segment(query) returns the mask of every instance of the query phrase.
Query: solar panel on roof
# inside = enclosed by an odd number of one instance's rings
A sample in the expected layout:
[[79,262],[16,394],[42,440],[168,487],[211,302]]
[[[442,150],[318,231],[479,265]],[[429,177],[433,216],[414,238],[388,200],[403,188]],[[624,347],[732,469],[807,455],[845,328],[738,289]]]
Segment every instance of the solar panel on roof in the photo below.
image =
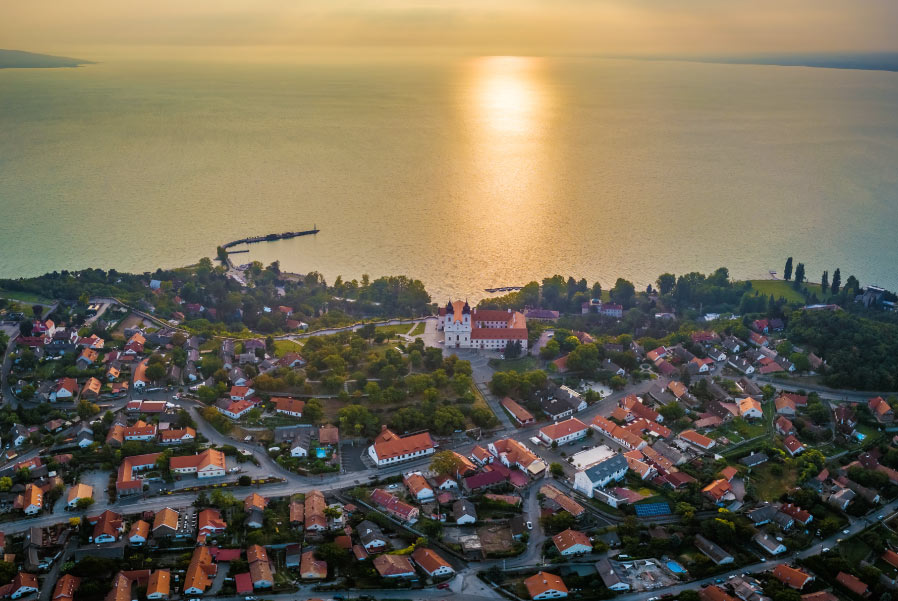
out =
[[671,512],[669,504],[665,502],[638,504],[634,505],[634,507],[637,516],[642,517],[657,516],[670,514]]

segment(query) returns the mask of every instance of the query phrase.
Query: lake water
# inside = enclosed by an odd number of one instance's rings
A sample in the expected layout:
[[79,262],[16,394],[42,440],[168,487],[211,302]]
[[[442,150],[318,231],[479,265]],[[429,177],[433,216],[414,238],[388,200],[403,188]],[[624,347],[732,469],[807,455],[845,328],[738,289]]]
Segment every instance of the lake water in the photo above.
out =
[[764,277],[769,269],[781,270],[787,255],[805,263],[810,280],[817,281],[823,269],[854,273],[864,282],[898,287],[898,241],[898,73],[767,66],[518,57],[474,57],[409,61],[364,59],[272,65],[126,62],[109,61],[76,69],[0,69],[0,278],[92,266],[140,271],[192,263],[232,238],[318,226],[320,235],[254,246],[236,261],[279,259],[283,268],[301,272],[320,270],[328,279],[404,273],[423,279],[438,301],[450,295],[478,298],[486,287],[521,284],[556,272],[599,281],[608,288],[619,275],[644,285],[661,272],[709,271],[723,264],[739,277]]

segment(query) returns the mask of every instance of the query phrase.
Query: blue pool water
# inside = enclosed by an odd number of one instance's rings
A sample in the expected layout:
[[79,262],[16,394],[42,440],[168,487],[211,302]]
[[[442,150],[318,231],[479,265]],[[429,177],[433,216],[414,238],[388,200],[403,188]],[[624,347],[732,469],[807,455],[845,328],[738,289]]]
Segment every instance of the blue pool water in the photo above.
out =
[[327,457],[327,453],[326,449],[321,448],[317,448],[315,452],[317,458],[322,458],[322,459]]
[[669,569],[673,572],[677,574],[683,574],[687,571],[678,563],[674,561],[668,561],[666,564]]

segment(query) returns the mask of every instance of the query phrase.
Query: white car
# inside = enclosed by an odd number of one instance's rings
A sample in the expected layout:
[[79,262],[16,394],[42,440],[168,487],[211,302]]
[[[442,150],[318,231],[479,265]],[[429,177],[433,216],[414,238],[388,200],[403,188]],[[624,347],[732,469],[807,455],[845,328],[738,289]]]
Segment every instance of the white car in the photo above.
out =
[[527,521],[526,524],[526,526],[528,530],[532,530],[533,526],[532,522],[531,521]]
[[829,547],[825,547],[820,551],[823,553],[829,552],[830,550],[830,548]]
[[844,531],[843,529],[843,534],[849,535],[850,531],[849,529],[845,529]]

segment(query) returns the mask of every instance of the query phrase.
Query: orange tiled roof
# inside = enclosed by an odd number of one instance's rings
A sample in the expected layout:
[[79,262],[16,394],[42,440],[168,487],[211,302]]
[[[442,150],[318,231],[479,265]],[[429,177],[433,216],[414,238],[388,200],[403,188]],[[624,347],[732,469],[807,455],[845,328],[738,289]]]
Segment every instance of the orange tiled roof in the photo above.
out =
[[553,541],[557,549],[562,552],[576,545],[584,545],[589,547],[593,546],[589,538],[585,533],[576,530],[568,529],[553,536]]
[[195,549],[192,558],[185,575],[184,586],[184,590],[195,588],[204,592],[211,585],[212,581],[211,576],[215,574],[217,566],[213,563],[211,553],[208,548],[204,546],[200,546]]
[[525,587],[532,598],[545,593],[551,590],[559,591],[566,594],[568,590],[563,581],[559,576],[542,571],[524,580]]
[[169,570],[155,570],[151,575],[148,582],[146,594],[151,595],[158,594],[164,597],[168,597],[170,593],[170,574]]
[[148,537],[150,527],[149,523],[143,520],[138,520],[133,523],[130,530],[128,534],[129,539],[136,536],[141,537],[145,539]]
[[429,433],[425,432],[405,437],[400,437],[388,429],[384,428],[374,440],[373,446],[379,459],[386,459],[429,449],[434,447],[433,441]]
[[263,510],[267,507],[268,499],[256,493],[252,493],[244,499],[244,510],[249,511],[253,508]]
[[68,498],[68,503],[71,503],[76,500],[86,498],[93,498],[93,487],[82,483],[78,483],[70,488]]
[[223,530],[227,527],[227,523],[223,520],[219,511],[215,509],[206,508],[200,512],[198,518],[198,528],[200,531],[207,530]]
[[155,532],[158,528],[165,527],[169,528],[172,530],[177,530],[179,517],[179,513],[173,509],[167,507],[156,513],[153,525],[153,531]]
[[543,427],[540,432],[552,440],[556,440],[566,436],[587,430],[588,426],[578,419],[571,417],[564,421]]
[[441,568],[446,567],[451,569],[451,565],[435,551],[431,549],[422,547],[418,547],[411,555],[412,559],[426,571],[430,574]]

